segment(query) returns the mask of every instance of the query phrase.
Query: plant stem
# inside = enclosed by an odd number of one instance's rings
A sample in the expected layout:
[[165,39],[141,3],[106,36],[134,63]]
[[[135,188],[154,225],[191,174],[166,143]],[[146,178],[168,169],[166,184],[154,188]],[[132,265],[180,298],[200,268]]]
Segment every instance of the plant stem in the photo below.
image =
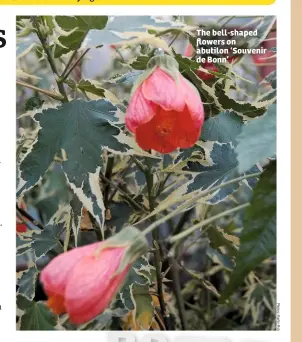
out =
[[181,265],[181,264],[174,260],[175,264],[175,265],[178,269],[182,271],[192,278],[198,281],[201,286],[207,291],[210,291],[216,298],[220,298],[220,296],[218,292],[214,287],[212,284],[213,289],[211,292],[209,289],[209,282],[202,276],[192,271],[185,268],[185,266]]
[[159,326],[161,330],[166,330],[166,327],[165,327],[163,322],[157,311],[155,309],[155,319]]
[[223,17],[219,19],[217,23],[221,23],[222,20],[227,19],[219,28],[220,29],[224,27],[231,21],[236,17],[234,16],[225,16],[227,17]]
[[172,282],[173,290],[175,295],[180,319],[182,327],[182,330],[188,330],[188,327],[186,318],[185,307],[183,299],[181,292],[180,282],[179,275],[179,270],[173,258],[169,257],[168,259],[171,266]]
[[[171,326],[170,321],[166,313],[166,309],[164,299],[164,294],[162,281],[161,266],[161,255],[158,241],[159,239],[159,235],[158,230],[152,230],[153,245],[155,249],[154,255],[156,274],[158,292],[159,296],[158,295],[161,310],[165,324],[166,330],[171,330]],[[149,202],[149,209],[151,213],[154,210],[155,206],[153,191],[153,176],[148,158],[146,159],[147,168],[145,172],[145,176],[147,185],[148,196]],[[152,218],[155,219],[155,217]]]
[[32,230],[32,228],[29,224],[24,218],[21,214],[21,212],[20,214],[17,210],[16,214],[17,216],[21,221],[22,223],[26,225],[26,227],[30,230]]
[[[59,81],[63,83],[66,80],[74,69],[81,61],[85,56],[91,49],[92,48],[87,48],[79,57],[75,62],[70,68],[69,71],[64,72],[61,77]],[[100,46],[96,46],[96,48],[100,48],[104,45],[98,45]]]
[[185,211],[182,216],[179,220],[179,221],[173,233],[173,235],[177,235],[182,229],[192,213],[193,209],[188,209],[190,210]]
[[145,173],[146,171],[146,167],[134,156],[129,157],[131,158],[141,172]]
[[37,91],[50,97],[56,100],[64,101],[64,97],[61,95],[54,92],[48,91],[34,86],[25,82],[20,81],[16,81],[16,84],[20,86],[21,86]]
[[180,32],[184,32],[183,31],[182,29],[172,28],[168,28],[170,29],[166,29],[157,33],[156,35],[155,33],[155,37],[159,37],[166,34],[173,32],[177,31],[176,30]]
[[53,72],[55,77],[58,88],[63,98],[62,102],[68,102],[68,99],[63,83],[59,81],[58,77],[59,77],[58,71],[56,66],[55,61],[50,50],[48,46],[45,38],[42,34],[36,17],[33,17],[33,24],[36,29],[36,33],[47,56],[48,61]]
[[[221,213],[211,217],[199,223],[179,234],[171,237],[168,241],[171,243],[173,243],[181,238],[191,234],[193,231],[222,217],[238,211],[250,205],[250,203],[246,203],[242,205],[241,205],[229,210],[227,210]],[[142,230],[142,234],[146,235],[151,232],[156,228],[169,219],[177,214],[178,212],[179,211],[175,210],[161,219],[158,220],[154,222],[143,231]]]
[[185,305],[189,307],[187,308],[189,308],[194,311],[202,317],[203,317],[204,313],[200,308],[188,302],[185,302]]
[[70,66],[74,58],[78,52],[78,50],[75,50],[72,54],[67,63],[63,72],[60,77],[62,79],[63,79],[68,70],[68,69]]
[[101,173],[99,175],[102,180],[111,185],[111,187],[112,187],[121,193],[130,203],[136,210],[140,210],[144,212],[146,212],[145,208],[143,207],[135,201],[125,192],[117,185],[112,181],[108,179]]
[[158,190],[156,194],[156,198],[161,194],[165,187],[165,185],[169,178],[172,174],[173,173],[168,173],[165,177],[160,183]]
[[[114,163],[114,156],[109,154],[108,155],[108,156],[106,168],[105,173],[105,177],[109,180],[111,179]],[[106,209],[108,205],[109,194],[110,188],[110,183],[106,183],[106,184],[104,188],[104,205]]]
[[180,33],[180,31],[178,31],[176,35],[175,33],[175,35],[172,39],[168,46],[171,47],[178,37]]
[[249,203],[245,203],[234,208],[230,209],[218,214],[211,217],[199,223],[194,225],[188,229],[174,236],[173,236],[169,239],[170,243],[174,243],[179,240],[184,238],[191,234],[196,230],[218,219],[222,217],[239,211],[249,206],[251,204]]
[[70,209],[68,221],[67,223],[65,236],[63,248],[65,253],[68,249],[69,243],[71,232],[71,211]]
[[171,330],[170,321],[167,316],[166,313],[165,303],[164,298],[164,294],[162,281],[161,266],[161,258],[159,246],[156,240],[153,237],[153,244],[155,248],[154,257],[156,274],[157,284],[158,295],[160,306],[164,321],[166,329],[167,330]]
[[17,205],[16,204],[16,208],[19,213],[34,224],[36,226],[42,230],[44,230],[44,228],[42,224],[36,220],[29,214],[23,209],[21,208]]
[[[169,219],[175,216],[195,203],[201,198],[206,196],[212,193],[212,192],[231,184],[236,183],[242,180],[259,176],[262,173],[260,172],[256,173],[242,176],[239,177],[218,185],[210,189],[206,190],[200,192],[196,191],[193,193],[188,194],[181,198],[179,198],[172,202],[169,206],[180,202],[184,200],[184,203],[174,210],[172,212],[161,219],[152,224],[157,226],[160,225],[165,222]],[[154,230],[153,229],[152,225],[147,228],[146,234],[150,231]],[[143,222],[145,220],[141,220],[139,223]],[[150,214],[147,218],[151,218]],[[162,209],[163,210],[167,209],[167,207]],[[185,199],[189,198],[187,201]],[[194,197],[194,193],[196,194]]]
[[93,227],[95,233],[98,241],[103,241],[103,238],[101,230],[99,225],[93,215],[88,211],[87,210],[88,215]]

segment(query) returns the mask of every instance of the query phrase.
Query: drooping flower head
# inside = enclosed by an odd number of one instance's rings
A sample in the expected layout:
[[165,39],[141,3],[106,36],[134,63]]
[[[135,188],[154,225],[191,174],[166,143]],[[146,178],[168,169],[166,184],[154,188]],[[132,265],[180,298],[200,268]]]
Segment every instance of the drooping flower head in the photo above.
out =
[[132,264],[136,259],[146,252],[148,246],[147,242],[140,232],[133,227],[126,227],[118,234],[108,240],[73,249],[56,257],[42,270],[40,280],[48,297],[48,305],[54,313],[59,315],[68,312],[70,321],[77,324],[85,323],[103,312],[110,304],[119,289],[123,283]]
[[197,90],[188,80],[183,77],[179,71],[177,62],[174,58],[165,55],[152,57],[149,61],[146,70],[135,85],[133,89],[132,94],[126,114],[126,125],[129,130],[134,133],[138,144],[142,149],[147,150],[152,149],[161,153],[169,153],[179,148],[188,148],[193,146],[199,138],[204,120],[204,111],[203,104]]

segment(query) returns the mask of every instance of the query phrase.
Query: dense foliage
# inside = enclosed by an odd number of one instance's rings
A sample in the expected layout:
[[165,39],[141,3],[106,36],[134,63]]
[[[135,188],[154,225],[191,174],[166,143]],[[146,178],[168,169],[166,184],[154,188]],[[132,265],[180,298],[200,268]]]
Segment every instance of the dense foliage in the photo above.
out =
[[[197,27],[223,27],[234,18],[222,18],[210,23],[194,23],[190,18],[174,17],[169,20],[161,20],[150,17],[88,17],[18,17],[17,20],[17,262],[17,327],[22,330],[157,330],[161,329],[184,330],[275,330],[276,275],[276,71],[262,75],[250,56],[242,56],[229,63],[217,65],[208,72],[191,57],[185,57],[185,48],[190,42],[194,47]],[[66,314],[58,316],[49,310],[39,278],[40,271],[56,256],[68,250],[108,238],[119,232],[126,226],[133,225],[143,231],[157,220],[160,226],[148,238],[150,245],[149,252],[134,263],[125,282],[110,307],[90,322],[80,325],[71,324]],[[204,104],[205,120],[199,140],[193,147],[165,154],[140,150],[133,135],[125,128],[125,114],[133,84],[146,68],[147,62],[159,49],[177,60],[181,74],[196,87]],[[250,18],[245,27],[257,27],[258,36],[238,40],[239,46],[259,47],[275,28],[275,17]],[[270,64],[276,49],[272,48],[272,55],[263,63]],[[213,76],[203,78],[204,72]]]

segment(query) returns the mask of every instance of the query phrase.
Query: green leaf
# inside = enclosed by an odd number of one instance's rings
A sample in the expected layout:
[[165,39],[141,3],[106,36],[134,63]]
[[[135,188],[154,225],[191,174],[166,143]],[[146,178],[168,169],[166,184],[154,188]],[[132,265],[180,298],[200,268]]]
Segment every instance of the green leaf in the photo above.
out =
[[[129,310],[133,310],[135,307],[135,303],[133,302],[132,289],[134,285],[137,286],[137,285],[142,286],[142,288],[146,285],[150,285],[152,281],[152,268],[147,259],[142,257],[134,263],[121,290],[120,291],[120,297],[124,307],[125,307]],[[147,269],[141,273],[140,270],[145,270],[143,269]]]
[[50,330],[54,330],[58,320],[57,316],[50,311],[44,303],[40,302],[36,302],[32,301],[34,302],[30,302],[30,306],[26,309],[24,314],[21,317],[21,321],[20,330],[42,331]]
[[25,310],[31,306],[32,305],[32,301],[28,299],[24,296],[19,294],[18,296],[17,294],[16,300],[16,304],[18,308],[24,311]]
[[75,243],[75,247],[79,246],[78,245],[78,238],[81,222],[82,213],[83,205],[76,195],[74,195],[70,203],[71,213],[71,227],[74,237]]
[[261,108],[256,107],[250,103],[248,102],[238,102],[228,96],[224,90],[217,86],[215,92],[215,94],[219,103],[225,111],[226,110],[230,110],[236,112],[237,114],[246,116],[250,118],[254,118],[260,116],[261,116],[266,112],[266,108],[264,107],[259,107]]
[[244,319],[248,317],[248,313],[253,319],[253,325],[255,326],[262,321],[262,317],[263,313],[258,314],[261,309],[261,311],[268,310],[274,317],[276,312],[276,288],[275,284],[269,281],[265,281],[260,283],[255,283],[248,287],[248,289],[244,296],[246,299],[246,303],[244,307],[244,312],[243,317]]
[[102,200],[102,196],[99,184],[99,173],[103,163],[101,156],[104,148],[117,153],[126,153],[131,149],[125,141],[129,140],[114,123],[120,120],[114,115],[120,110],[105,99],[94,101],[74,100],[68,103],[63,104],[56,108],[47,109],[35,115],[35,120],[39,122],[40,128],[36,142],[30,151],[20,163],[20,168],[22,181],[22,185],[18,190],[18,197],[24,191],[28,189],[37,183],[48,169],[54,158],[57,153],[63,153],[67,157],[62,163],[62,168],[72,189],[77,195],[88,211],[97,219],[101,227],[103,223],[103,214],[104,210]]
[[277,79],[276,70],[273,71],[265,77],[263,81],[261,82],[264,83],[269,83],[272,87],[274,89],[278,88],[277,87]]
[[17,284],[19,288],[18,289],[18,294],[21,294],[30,300],[32,300],[33,299],[35,295],[35,291],[38,274],[38,271],[35,265],[23,272],[20,278],[18,279]]
[[[205,145],[205,150],[200,146],[196,146],[193,150],[194,154],[191,162],[188,158],[187,165],[183,170],[193,172],[192,179],[188,184],[186,194],[196,190],[205,190],[241,176],[238,172],[238,164],[235,150],[231,143],[220,144],[218,143],[214,143],[210,151]],[[215,204],[224,200],[238,189],[241,183],[237,182],[223,187],[218,190],[208,199],[209,203]],[[253,173],[259,171],[257,167],[253,167],[246,173]],[[198,153],[200,154],[200,158],[197,159]]]
[[69,180],[74,182],[77,186],[81,186],[88,173],[93,173],[98,166],[102,165],[101,154],[104,147],[119,152],[126,152],[129,146],[118,141],[118,136],[120,133],[120,129],[113,125],[113,121],[119,121],[115,115],[119,110],[108,101],[103,99],[95,101],[74,100],[68,103],[60,105],[59,107],[47,109],[35,115],[35,120],[38,121],[41,127],[38,134],[38,138],[31,151],[22,161],[20,167],[22,179],[26,182],[22,189],[26,189],[37,183],[47,170],[52,162],[56,154],[63,150],[65,151],[67,160],[63,162],[63,170],[67,175]]
[[202,131],[200,139],[204,141],[216,141],[222,143],[227,143],[229,142],[236,143],[236,137],[241,131],[243,124],[243,120],[239,116],[232,112],[225,111],[217,115],[206,120],[202,128]]
[[43,214],[43,218],[47,223],[51,218],[57,211],[60,205],[63,205],[69,202],[71,196],[71,192],[66,180],[65,174],[62,170],[60,163],[54,161],[48,170],[43,177],[40,184],[32,188],[29,194],[33,199],[33,206],[39,210]]
[[55,28],[54,18],[51,16],[43,16],[42,18],[44,22],[44,26],[45,24],[48,28],[49,32],[49,34],[52,34]]
[[16,254],[19,255],[23,254],[27,252],[31,249],[31,243],[32,241],[30,237],[26,236],[26,237],[21,234],[17,234],[16,237]]
[[135,69],[136,70],[145,70],[149,61],[151,57],[147,56],[139,56],[134,60],[136,61],[132,62],[131,67]]
[[108,16],[56,16],[55,19],[58,25],[65,31],[71,31],[77,28],[74,32],[66,36],[63,35],[59,37],[59,41],[64,47],[56,45],[54,54],[55,58],[57,58],[71,51],[76,50],[80,48],[83,41],[90,30],[100,30],[104,29],[106,25],[108,20]]
[[40,98],[35,96],[30,98],[26,101],[25,108],[26,111],[31,111],[33,110],[41,107],[45,101],[40,99]]
[[98,316],[94,319],[86,324],[79,326],[78,330],[109,330],[109,328],[112,322],[113,318],[121,318],[129,311],[124,309],[118,308],[115,309],[106,309],[102,314]]
[[129,310],[135,310],[136,315],[135,318],[137,323],[145,329],[143,330],[148,330],[152,322],[154,315],[154,309],[152,299],[152,297],[149,292],[150,290],[150,286],[154,278],[154,268],[151,266],[146,258],[142,257],[134,263],[122,288],[120,291],[120,301],[118,305]]
[[104,97],[105,95],[105,90],[102,88],[100,88],[93,84],[92,81],[82,79],[77,83],[73,82],[75,81],[70,80],[66,80],[65,82],[70,88],[74,90],[78,89],[82,91],[91,93],[101,97]]
[[190,59],[181,55],[182,54],[175,54],[175,58],[179,65],[179,70],[182,72],[186,72],[196,71],[199,67],[200,65],[194,59]]
[[274,160],[261,176],[259,182],[254,190],[254,194],[251,202],[251,206],[245,210],[244,219],[244,226],[240,238],[240,246],[238,254],[236,258],[236,266],[234,271],[231,276],[230,280],[222,295],[221,300],[223,302],[241,285],[246,275],[265,260],[276,255],[276,163]]
[[[90,45],[111,44],[125,40],[128,40],[136,36],[135,32],[145,32],[149,31],[148,26],[158,27],[162,29],[164,27],[168,28],[172,26],[177,27],[183,26],[183,24],[177,24],[174,22],[159,20],[151,16],[112,16],[103,30],[99,31],[91,30],[88,35],[87,39]],[[131,38],[131,34],[126,37],[123,36],[124,33],[130,33],[134,33]]]
[[273,156],[276,152],[276,105],[271,105],[268,109],[267,113],[260,118],[250,121],[245,125],[243,127],[241,134],[237,137],[238,145],[236,149],[239,167],[239,172],[244,172],[257,163],[264,161],[265,159]]
[[[146,69],[144,67],[142,70],[138,70],[131,72],[129,72],[123,75],[118,75],[112,78],[108,81],[105,83],[121,85],[120,84],[127,86],[128,85],[133,85],[133,84],[139,76],[144,72],[141,71]],[[137,61],[138,63],[137,59],[136,61],[131,64],[134,64],[134,66]],[[139,56],[138,58],[140,58]]]
[[230,257],[234,257],[237,253],[237,248],[234,242],[236,238],[234,236],[226,234],[223,230],[215,226],[213,226],[208,229],[207,230],[207,235],[210,241],[210,245],[213,249],[217,249],[220,247],[225,247]]
[[233,262],[232,261],[228,255],[221,253],[221,252],[210,247],[208,247],[207,250],[207,256],[215,263],[221,265],[226,269],[229,270],[233,270],[234,266]]
[[251,37],[248,42],[249,48],[259,47],[259,46],[267,37],[270,32],[276,21],[276,16],[264,16],[256,28],[257,32],[257,36],[255,37]]
[[128,205],[127,203],[121,202],[112,202],[107,206],[110,211],[111,216],[110,220],[106,220],[106,226],[111,229],[115,229],[114,230],[115,233],[119,232],[123,227],[124,225],[128,224],[130,216],[133,212],[133,208]]
[[45,227],[43,231],[35,233],[32,236],[32,240],[31,247],[34,251],[37,259],[41,258],[43,256],[48,252],[58,246],[58,241],[61,233],[64,227],[64,223],[61,223],[57,225],[52,225],[50,224]]

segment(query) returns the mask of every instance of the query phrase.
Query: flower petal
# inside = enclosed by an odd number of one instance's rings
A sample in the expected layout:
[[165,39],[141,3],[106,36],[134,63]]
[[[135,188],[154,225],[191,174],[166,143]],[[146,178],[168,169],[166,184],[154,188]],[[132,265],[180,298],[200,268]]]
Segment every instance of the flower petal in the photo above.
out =
[[196,127],[200,127],[203,124],[204,120],[204,110],[202,101],[198,92],[194,85],[192,84],[182,76],[181,77],[181,86],[182,90],[185,95],[185,101],[192,118],[195,123]]
[[187,105],[182,113],[178,113],[177,117],[177,121],[172,132],[166,137],[167,142],[179,148],[189,148],[193,146],[198,140],[200,136],[201,130],[201,125],[198,127],[194,121],[189,111]]
[[95,250],[101,244],[100,242],[73,249],[65,253],[61,254],[55,258],[43,269],[41,273],[40,280],[47,295],[50,296],[56,295],[60,295],[64,296],[65,287],[66,287],[67,280],[76,264],[85,256],[93,253]]
[[134,93],[130,100],[127,110],[125,120],[126,126],[131,132],[135,132],[136,128],[141,125],[151,120],[155,114],[155,105],[151,103],[151,102],[144,98],[141,85]]
[[178,112],[170,111],[166,112],[162,108],[158,106],[157,114],[151,121],[137,128],[136,133],[136,139],[138,144],[142,149],[147,150],[152,149],[160,153],[170,153],[178,147],[167,141],[166,137],[174,128]]
[[60,315],[66,312],[65,304],[65,300],[63,296],[61,295],[52,295],[54,296],[50,296],[47,302],[47,305],[55,314]]
[[[185,105],[185,94],[181,90],[181,85],[174,80],[171,76],[161,69],[162,68],[157,67],[153,73],[143,82],[142,87],[142,91],[145,98],[146,99],[160,106],[166,110],[182,111]],[[181,77],[178,78],[181,79]]]
[[104,311],[108,306],[127,275],[130,266],[125,269],[122,273],[113,277],[114,273],[116,272],[124,254],[124,248],[114,248],[112,249],[106,249],[101,252],[99,256],[88,256],[84,258],[77,264],[68,280],[65,292],[65,305],[71,321],[75,323],[85,323]]

